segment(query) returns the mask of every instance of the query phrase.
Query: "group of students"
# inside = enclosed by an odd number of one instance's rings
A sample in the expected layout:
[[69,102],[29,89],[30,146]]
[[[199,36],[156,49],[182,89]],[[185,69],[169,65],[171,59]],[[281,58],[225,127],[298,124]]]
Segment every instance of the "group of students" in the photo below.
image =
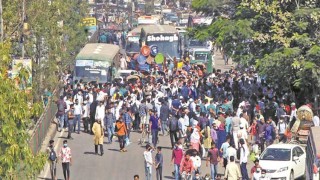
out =
[[[121,152],[126,152],[125,145],[130,143],[130,131],[135,130],[142,133],[141,139],[145,138],[148,143],[152,143],[155,148],[159,142],[158,133],[162,131],[161,135],[170,135],[171,145],[173,149],[173,161],[175,165],[175,178],[179,179],[184,171],[196,177],[195,166],[189,167],[181,166],[181,161],[187,166],[190,162],[187,156],[204,158],[208,157],[208,165],[211,170],[211,179],[216,179],[220,177],[217,173],[217,163],[222,161],[226,169],[232,158],[237,159],[235,151],[239,149],[242,155],[240,159],[241,177],[246,179],[246,157],[251,153],[245,149],[254,149],[255,153],[258,145],[263,152],[265,145],[272,144],[277,137],[285,143],[284,129],[289,125],[282,118],[286,113],[294,117],[295,105],[293,104],[287,113],[284,109],[284,104],[279,103],[280,96],[258,76],[254,70],[239,71],[234,68],[227,72],[216,71],[215,73],[198,76],[193,66],[185,67],[181,70],[175,70],[170,77],[156,73],[134,81],[114,82],[101,85],[90,83],[76,82],[71,86],[72,79],[69,72],[64,75],[65,88],[63,94],[58,102],[58,117],[60,124],[59,131],[65,126],[69,126],[68,138],[72,138],[71,136],[78,125],[77,132],[80,133],[80,123],[82,119],[85,132],[95,134],[95,152],[98,153],[99,144],[103,156],[103,137],[108,134],[108,143],[112,143],[113,135],[117,134]],[[197,154],[182,153],[180,161],[180,149],[194,149]],[[188,73],[181,72],[189,67]],[[182,156],[187,159],[182,161]],[[151,134],[152,140],[148,140]]]

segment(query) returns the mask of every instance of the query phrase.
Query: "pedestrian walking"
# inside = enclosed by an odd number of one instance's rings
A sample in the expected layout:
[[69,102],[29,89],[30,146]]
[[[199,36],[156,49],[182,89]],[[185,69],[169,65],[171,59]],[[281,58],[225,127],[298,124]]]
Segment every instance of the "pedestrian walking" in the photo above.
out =
[[146,180],[152,180],[152,167],[154,163],[153,162],[152,155],[152,151],[151,153],[152,148],[149,143],[148,145],[147,143],[146,148],[146,149],[143,154],[144,155],[145,171]]
[[158,139],[158,132],[160,128],[161,130],[161,127],[160,120],[156,114],[156,112],[152,110],[150,110],[150,126],[152,137],[152,142],[154,147],[158,146],[157,145]]
[[104,125],[107,131],[108,137],[108,143],[110,144],[112,143],[113,135],[115,134],[114,130],[115,126],[113,125],[116,121],[115,115],[111,112],[111,107],[110,105],[107,109],[107,112],[105,116],[104,117]]
[[229,162],[226,168],[225,174],[224,176],[226,180],[238,180],[242,177],[241,176],[239,168],[235,162],[235,156],[231,156],[230,159],[230,164]]
[[174,174],[175,180],[179,180],[180,178],[180,166],[183,156],[183,151],[181,143],[178,141],[177,143],[176,141],[175,147],[172,152],[171,164],[175,165],[174,166]]
[[65,101],[64,102],[64,97],[62,96],[60,96],[60,98],[57,103],[58,109],[57,113],[57,117],[59,121],[59,125],[58,130],[59,132],[63,129],[64,125],[65,120],[66,121],[64,117],[65,117],[65,112],[67,108],[67,105]]
[[169,119],[168,124],[169,128],[170,138],[172,149],[173,149],[175,144],[178,140],[179,124],[179,115],[177,114],[172,114],[172,115]]
[[228,161],[228,156],[227,151],[230,145],[230,136],[227,136],[226,140],[227,141],[223,143],[220,149],[221,154],[222,152],[223,162],[223,167],[226,168]]
[[100,146],[100,153],[102,154],[100,154],[102,157],[104,153],[103,146],[104,131],[102,126],[101,121],[99,118],[93,125],[92,130],[92,131],[94,135],[93,141],[94,139],[95,152],[96,156],[98,153],[98,146]]
[[50,140],[49,143],[49,145],[47,149],[49,163],[50,165],[50,169],[51,179],[53,180],[57,180],[56,175],[56,171],[57,157],[56,153],[54,149],[54,140]]
[[192,174],[194,170],[194,167],[192,159],[190,158],[190,154],[186,153],[184,157],[181,162],[180,167],[180,171],[182,179],[191,180],[192,180]]
[[115,127],[116,125],[115,129],[117,130],[115,130],[117,134],[120,147],[120,152],[127,152],[127,150],[125,148],[125,138],[127,134],[127,130],[125,129],[127,129],[124,122],[123,121],[122,117],[120,117],[118,121],[117,120]]
[[63,143],[63,147],[61,147],[59,154],[60,159],[61,157],[62,167],[64,178],[66,180],[70,180],[71,173],[70,172],[70,167],[72,164],[72,160],[71,149],[69,148],[67,144],[67,140],[64,140]]
[[74,106],[72,103],[70,106],[70,110],[68,112],[68,134],[67,138],[69,139],[73,139],[71,136],[73,129],[74,117],[75,119],[74,112]]
[[212,142],[211,147],[208,151],[208,153],[206,165],[208,167],[210,162],[210,169],[211,175],[211,179],[215,179],[217,175],[218,171],[218,164],[220,160],[219,151],[216,147],[214,142]]
[[[89,100],[89,96],[83,103],[83,113],[82,117],[84,129],[84,132],[87,133],[91,132],[89,125],[90,124],[89,120],[90,122],[90,105],[88,101]],[[91,127],[92,129],[92,126]]]
[[75,100],[74,111],[74,120],[73,124],[74,124],[73,128],[73,132],[75,132],[76,128],[77,124],[78,126],[77,133],[80,134],[80,123],[83,111],[83,109],[82,104],[80,104],[78,99]]
[[249,178],[247,170],[247,162],[249,154],[249,150],[247,144],[246,144],[244,139],[240,139],[239,141],[240,145],[239,144],[240,152],[240,158],[239,160],[241,172],[242,178],[242,180],[249,180]]
[[157,148],[157,153],[155,157],[155,162],[156,174],[157,180],[162,180],[162,176],[163,164],[163,155],[161,151],[162,148],[160,146],[158,147]]

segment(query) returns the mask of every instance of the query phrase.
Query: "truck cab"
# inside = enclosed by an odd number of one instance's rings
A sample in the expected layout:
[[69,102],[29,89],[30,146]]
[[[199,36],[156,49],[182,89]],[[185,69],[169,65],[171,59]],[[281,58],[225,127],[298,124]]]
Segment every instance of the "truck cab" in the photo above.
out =
[[211,50],[210,50],[206,48],[194,48],[190,53],[190,64],[194,64],[201,65],[205,66],[207,70],[207,73],[212,73],[212,69],[214,66],[214,57]]

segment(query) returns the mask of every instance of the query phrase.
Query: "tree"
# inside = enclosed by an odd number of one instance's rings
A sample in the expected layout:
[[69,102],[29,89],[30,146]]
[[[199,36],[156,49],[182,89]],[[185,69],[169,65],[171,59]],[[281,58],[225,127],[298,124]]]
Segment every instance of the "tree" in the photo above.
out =
[[[217,45],[222,46],[226,53],[233,58],[234,61],[244,66],[255,65],[260,74],[267,78],[268,83],[278,88],[278,95],[281,95],[282,90],[286,90],[291,91],[297,95],[302,94],[315,94],[320,85],[318,80],[320,60],[318,50],[318,45],[320,41],[320,8],[319,3],[313,0],[294,1],[290,0],[279,1],[271,0],[266,1],[254,0],[241,0],[235,9],[234,15],[226,17],[222,16],[218,17],[211,25],[201,30],[194,33],[197,38],[213,37]],[[200,13],[202,11],[207,12],[207,7],[212,6],[213,0],[194,0],[193,4]],[[215,8],[220,8],[217,4]],[[300,99],[301,102],[306,99]]]
[[1,105],[0,112],[0,179],[7,179],[11,180],[16,179],[30,179],[34,178],[34,175],[38,174],[43,167],[46,161],[44,154],[40,153],[36,155],[33,154],[28,144],[29,135],[27,129],[29,125],[32,114],[32,106],[28,105],[28,94],[24,91],[22,91],[15,85],[14,80],[8,78],[6,74],[7,66],[6,64],[10,62],[8,53],[11,47],[8,42],[5,44],[0,44],[1,62],[5,61],[7,63],[0,63],[1,70],[0,77],[0,91],[6,93],[0,93],[0,101]]

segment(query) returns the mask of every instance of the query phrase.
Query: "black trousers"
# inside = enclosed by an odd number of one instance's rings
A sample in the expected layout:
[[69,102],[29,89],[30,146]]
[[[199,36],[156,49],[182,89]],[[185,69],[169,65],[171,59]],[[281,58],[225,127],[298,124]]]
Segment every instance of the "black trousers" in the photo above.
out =
[[124,135],[122,136],[118,136],[119,146],[120,144],[120,150],[124,149],[125,145],[125,136]]
[[89,132],[90,131],[89,124],[89,117],[85,117],[84,119],[83,117],[83,122],[84,130],[85,132]]
[[68,162],[64,163],[62,163],[62,166],[64,178],[65,180],[69,180],[70,178],[70,163]]
[[162,167],[158,167],[157,169],[156,167],[156,174],[157,180],[162,180]]
[[104,144],[98,144],[100,145],[95,145],[95,152],[97,155],[98,151],[98,146],[100,146],[100,153],[103,154],[104,154],[103,145]]
[[179,132],[176,131],[172,131],[168,132],[170,133],[170,139],[172,147],[173,149],[175,144],[178,140],[178,136],[177,133]]

